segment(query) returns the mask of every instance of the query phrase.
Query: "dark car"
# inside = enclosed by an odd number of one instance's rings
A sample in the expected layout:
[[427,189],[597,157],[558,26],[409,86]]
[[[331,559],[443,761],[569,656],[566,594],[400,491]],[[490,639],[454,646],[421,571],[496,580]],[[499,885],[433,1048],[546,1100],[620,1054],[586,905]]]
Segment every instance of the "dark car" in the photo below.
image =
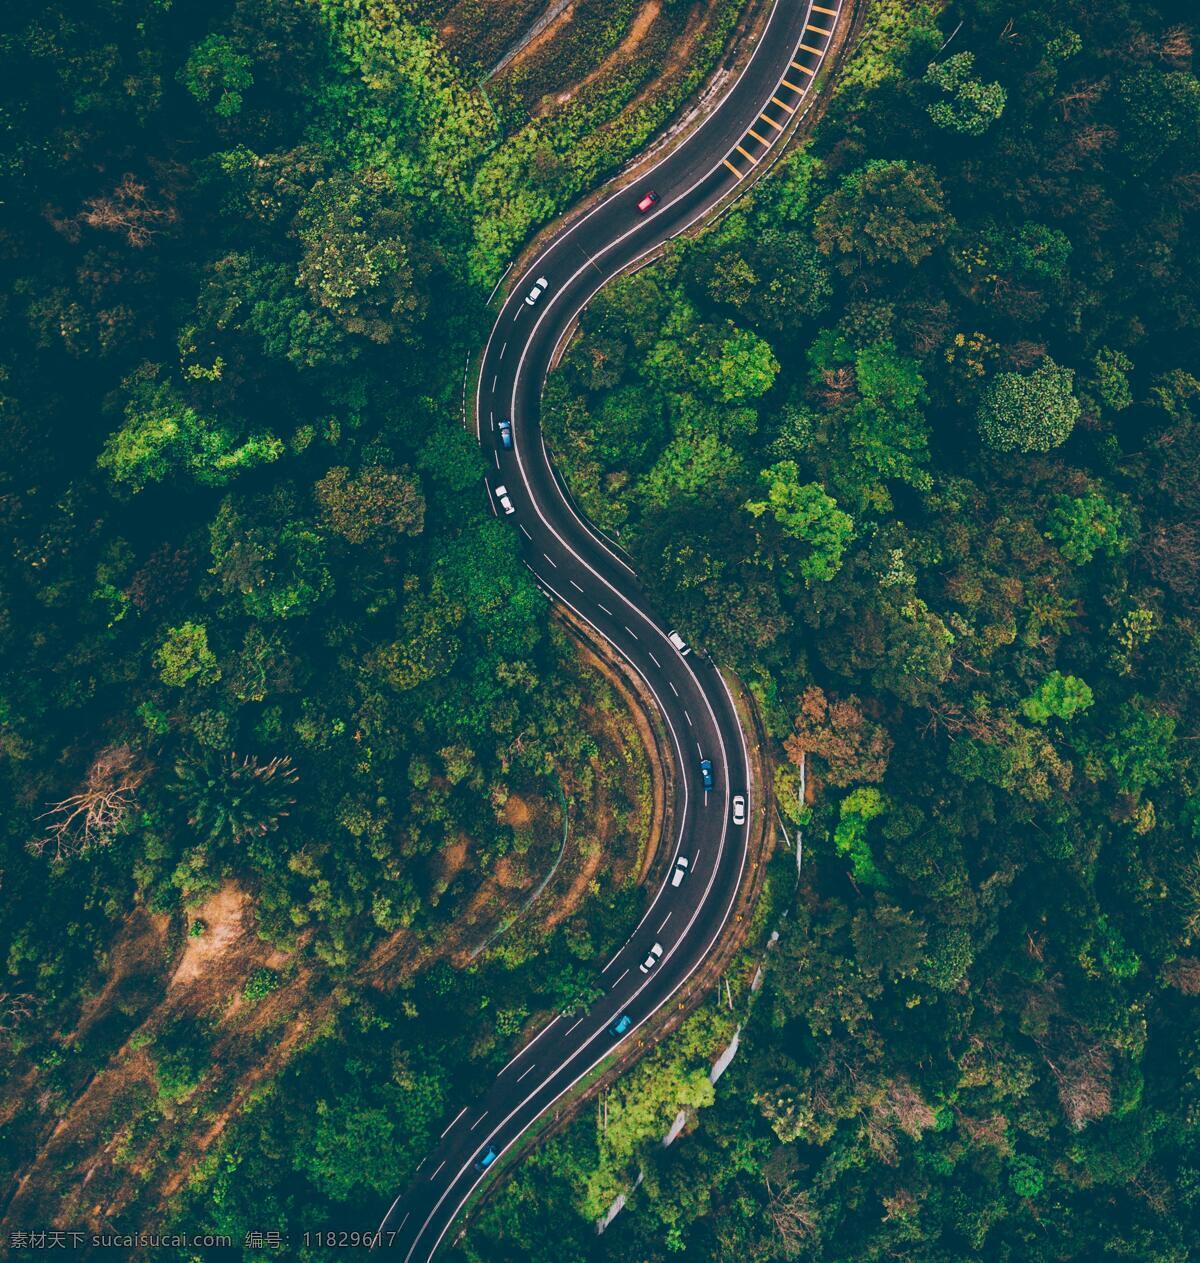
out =
[[513,436],[511,420],[506,418],[499,421],[498,428],[502,447],[506,450],[511,450],[513,447]]
[[649,190],[642,196],[637,205],[638,211],[643,214],[647,212],[660,201],[660,195],[655,191]]
[[492,1165],[498,1156],[493,1146],[489,1145],[473,1164],[476,1171],[485,1171]]
[[714,781],[713,766],[711,760],[707,759],[701,759],[699,765],[703,787],[707,790],[711,790],[714,786]]

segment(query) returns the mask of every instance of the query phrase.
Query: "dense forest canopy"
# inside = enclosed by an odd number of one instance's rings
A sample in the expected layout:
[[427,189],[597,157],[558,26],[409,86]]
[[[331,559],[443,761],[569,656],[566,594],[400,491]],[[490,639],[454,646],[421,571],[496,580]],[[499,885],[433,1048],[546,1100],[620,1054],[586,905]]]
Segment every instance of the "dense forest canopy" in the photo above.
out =
[[[480,491],[481,459],[461,422],[463,360],[488,329],[487,293],[524,240],[656,133],[720,57],[742,5],[594,3],[484,81],[539,9],[471,0],[241,0],[213,5],[132,0],[89,6],[12,3],[1,29],[0,515],[9,544],[0,560],[1,986],[5,1176],[33,1176],[14,1207],[137,1225],[162,1214],[194,1231],[374,1223],[438,1134],[447,1105],[487,1083],[531,1018],[591,1002],[597,961],[637,918],[636,860],[600,859],[641,821],[648,776],[619,698],[581,666]],[[661,610],[751,686],[772,739],[778,809],[806,846],[798,886],[791,852],[778,857],[727,1007],[707,1005],[610,1094],[515,1172],[455,1249],[465,1259],[730,1260],[1196,1258],[1200,920],[1200,101],[1189,4],[876,1],[811,138],[713,228],[596,297],[544,398],[545,435],[582,506],[628,546]],[[563,917],[494,937],[582,819],[590,820]],[[177,981],[219,949],[218,912],[244,906],[259,943],[206,994]],[[706,1069],[739,1020],[742,1049],[714,1091]],[[485,892],[497,905],[474,942],[450,941]],[[642,1184],[602,1237],[592,1220],[642,1173]],[[79,1116],[89,1134],[51,1143],[57,1120]],[[690,1128],[669,1150],[659,1142],[682,1108]]]

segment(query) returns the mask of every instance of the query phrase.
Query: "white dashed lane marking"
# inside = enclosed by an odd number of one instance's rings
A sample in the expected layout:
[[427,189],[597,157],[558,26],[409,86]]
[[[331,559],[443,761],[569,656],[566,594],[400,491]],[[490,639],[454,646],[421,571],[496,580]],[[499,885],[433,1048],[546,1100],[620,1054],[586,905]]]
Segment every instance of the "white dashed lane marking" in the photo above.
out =
[[442,1133],[439,1139],[443,1139],[453,1127],[466,1112],[469,1107],[463,1107],[463,1108]]

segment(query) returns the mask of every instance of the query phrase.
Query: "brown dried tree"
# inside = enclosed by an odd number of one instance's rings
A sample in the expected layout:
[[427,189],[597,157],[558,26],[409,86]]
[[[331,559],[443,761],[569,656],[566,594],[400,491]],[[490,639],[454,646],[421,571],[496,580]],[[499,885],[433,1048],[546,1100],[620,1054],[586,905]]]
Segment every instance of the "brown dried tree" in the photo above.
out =
[[817,1229],[817,1216],[812,1207],[809,1193],[791,1184],[776,1186],[768,1175],[765,1179],[769,1199],[767,1209],[767,1215],[779,1239],[782,1257],[794,1257],[800,1254],[805,1243],[815,1237]]
[[884,728],[866,718],[857,698],[829,699],[820,687],[812,686],[801,696],[793,734],[784,742],[789,759],[798,766],[802,756],[813,755],[823,760],[826,781],[833,786],[844,786],[858,781],[876,782],[883,778],[893,742]]
[[1069,1125],[1073,1130],[1080,1130],[1090,1122],[1110,1114],[1112,1107],[1112,1059],[1108,1050],[1094,1043],[1061,1062],[1045,1058],[1057,1082],[1060,1103]]
[[58,802],[48,804],[47,809],[36,819],[47,821],[42,834],[28,843],[29,850],[36,855],[51,852],[55,860],[66,858],[98,845],[106,845],[116,836],[136,802],[136,793],[150,769],[138,763],[132,749],[125,745],[113,745],[102,750],[93,761],[80,791]]
[[149,199],[146,184],[128,172],[110,193],[87,200],[78,220],[90,227],[123,233],[128,244],[136,248],[146,247],[157,233],[176,222],[179,215],[171,203],[156,205]]
[[37,1005],[37,997],[31,993],[0,992],[0,1040],[4,1040],[35,1013]]

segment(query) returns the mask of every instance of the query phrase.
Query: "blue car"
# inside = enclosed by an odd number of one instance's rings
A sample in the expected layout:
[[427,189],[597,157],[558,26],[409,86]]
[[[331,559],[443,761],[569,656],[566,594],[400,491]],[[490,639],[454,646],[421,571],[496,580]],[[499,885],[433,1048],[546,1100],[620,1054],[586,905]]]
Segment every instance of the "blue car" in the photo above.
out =
[[478,1171],[485,1171],[492,1165],[498,1156],[493,1146],[489,1145],[486,1149],[474,1163],[474,1168]]
[[610,1028],[611,1034],[618,1037],[623,1035],[632,1025],[632,1017],[628,1014],[623,1014],[618,1019]]
[[713,766],[711,760],[706,759],[702,759],[699,764],[702,781],[703,786],[705,790],[711,790],[714,786],[714,781]]
[[506,450],[511,450],[513,447],[512,421],[506,418],[497,423],[502,447]]

